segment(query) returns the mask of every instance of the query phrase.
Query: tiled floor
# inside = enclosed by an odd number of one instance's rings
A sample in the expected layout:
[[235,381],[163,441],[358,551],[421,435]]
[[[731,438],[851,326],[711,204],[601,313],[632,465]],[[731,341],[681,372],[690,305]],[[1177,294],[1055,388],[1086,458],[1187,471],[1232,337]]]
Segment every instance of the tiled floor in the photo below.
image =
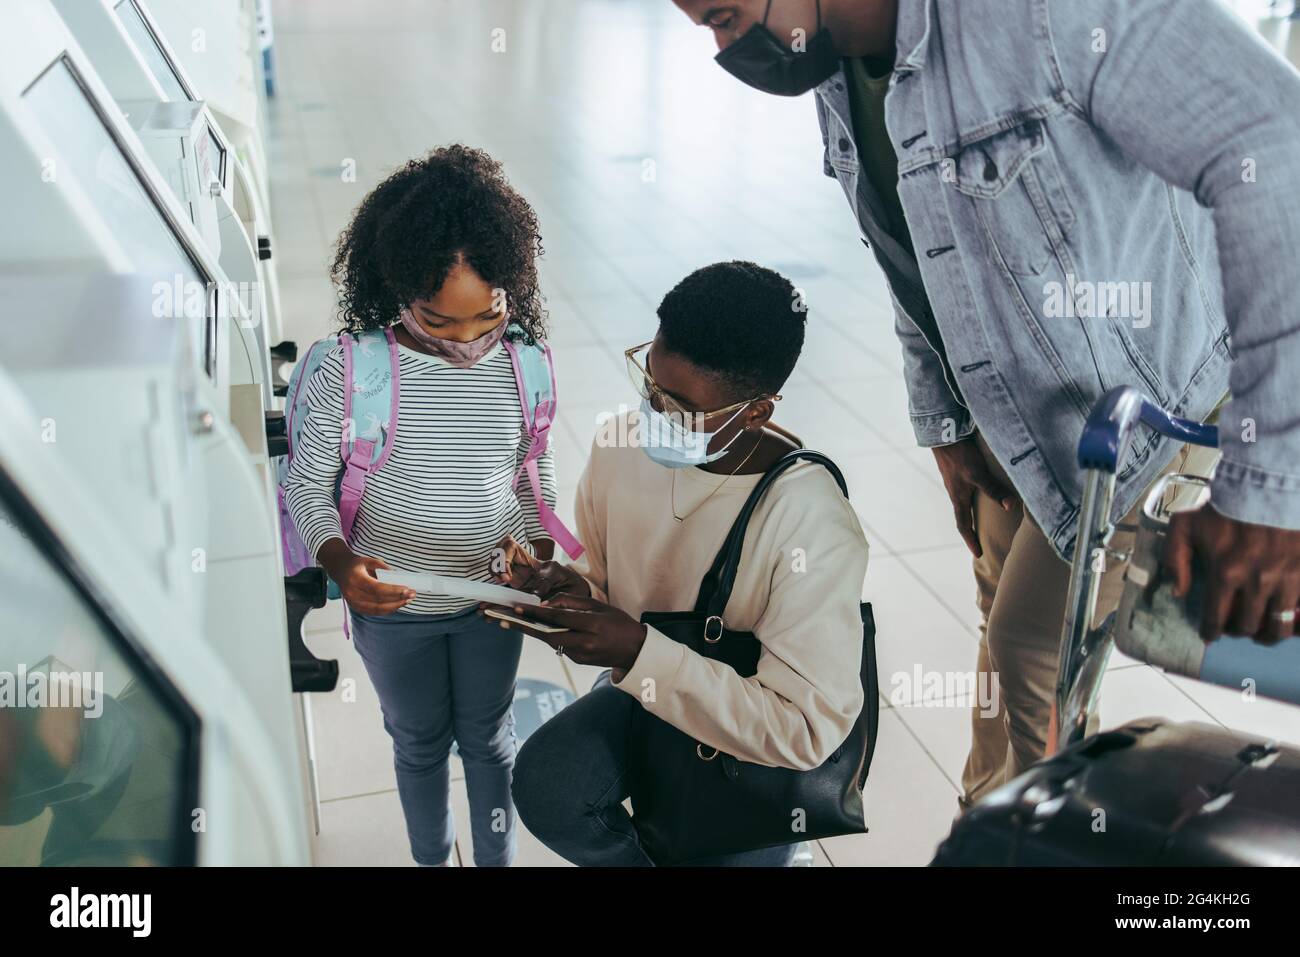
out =
[[[393,0],[368,5],[332,0],[276,0],[277,95],[269,120],[276,244],[288,336],[304,344],[331,331],[332,296],[325,272],[330,246],[358,199],[395,165],[435,145],[461,141],[489,149],[538,210],[545,240],[544,286],[550,302],[562,396],[558,453],[565,513],[599,414],[630,400],[620,350],[652,336],[657,299],[692,268],[726,258],[748,258],[781,270],[806,292],[812,315],[807,350],[779,411],[779,421],[838,459],[874,549],[864,593],[876,605],[882,687],[888,694],[891,674],[913,670],[966,671],[973,666],[978,631],[969,563],[928,452],[913,448],[887,290],[859,240],[839,187],[821,174],[820,145],[812,103],[761,97],[727,78],[710,60],[709,40],[664,2],[604,0]],[[308,622],[315,653],[339,659],[343,677],[356,683],[354,701],[339,693],[313,697],[323,815],[319,863],[410,865],[386,738],[373,692],[332,607]],[[951,823],[968,735],[968,711],[947,699],[925,699],[885,712],[868,794],[869,835],[823,841],[815,850],[818,864],[924,864]],[[1209,721],[1300,740],[1294,711],[1180,680],[1116,658],[1102,691],[1107,724],[1149,713]],[[521,673],[584,692],[595,674],[528,643]],[[455,775],[460,863],[471,862],[463,779]],[[525,835],[519,865],[563,863]],[[495,29],[504,29],[506,52],[491,52]],[[355,164],[355,183],[340,173]]]

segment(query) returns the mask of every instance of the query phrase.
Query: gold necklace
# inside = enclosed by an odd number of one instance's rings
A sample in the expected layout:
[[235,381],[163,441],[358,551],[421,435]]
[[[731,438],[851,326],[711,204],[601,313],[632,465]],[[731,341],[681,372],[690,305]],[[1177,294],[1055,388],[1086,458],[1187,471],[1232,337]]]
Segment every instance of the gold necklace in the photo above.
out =
[[675,503],[675,482],[677,470],[673,470],[670,494],[671,500],[670,504],[674,519],[680,524],[692,516],[705,504],[745,466],[761,443],[761,434],[754,446],[736,468],[729,474],[694,508],[684,516],[677,514]]

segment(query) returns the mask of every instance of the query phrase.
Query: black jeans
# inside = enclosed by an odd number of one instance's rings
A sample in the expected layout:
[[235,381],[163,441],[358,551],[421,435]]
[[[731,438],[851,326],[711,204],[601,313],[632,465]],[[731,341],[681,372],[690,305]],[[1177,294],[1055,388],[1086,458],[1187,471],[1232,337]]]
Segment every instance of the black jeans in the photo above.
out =
[[[634,822],[622,803],[629,796],[626,786],[626,759],[628,735],[633,708],[641,707],[633,697],[611,685],[608,671],[598,678],[591,691],[541,726],[522,746],[516,762],[512,791],[517,813],[530,832],[559,855],[579,866],[638,867],[655,866],[641,846]],[[792,844],[692,862],[692,866],[789,866],[798,844]]]

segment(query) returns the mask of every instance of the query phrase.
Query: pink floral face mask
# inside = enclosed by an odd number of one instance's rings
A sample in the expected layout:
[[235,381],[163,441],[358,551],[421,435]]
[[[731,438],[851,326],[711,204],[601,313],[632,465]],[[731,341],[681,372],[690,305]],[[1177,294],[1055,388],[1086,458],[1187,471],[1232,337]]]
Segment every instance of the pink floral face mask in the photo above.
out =
[[506,330],[507,319],[503,317],[502,321],[490,331],[468,343],[438,338],[430,334],[407,308],[402,311],[401,323],[411,336],[431,353],[459,369],[472,367],[491,351],[502,339]]

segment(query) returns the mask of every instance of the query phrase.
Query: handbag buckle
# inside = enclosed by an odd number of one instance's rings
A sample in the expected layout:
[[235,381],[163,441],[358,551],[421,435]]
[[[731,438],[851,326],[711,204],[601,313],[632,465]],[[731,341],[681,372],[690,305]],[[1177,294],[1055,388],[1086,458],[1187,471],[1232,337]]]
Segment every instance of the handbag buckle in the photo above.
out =
[[706,757],[702,751],[703,745],[698,743],[697,744],[696,749],[697,757],[704,761],[708,762],[717,758],[720,752],[717,748],[712,749],[713,753]]
[[[724,627],[723,619],[717,615],[712,615],[706,621],[704,627],[704,640],[708,643],[712,644],[720,641],[723,635]],[[716,634],[710,636],[711,628],[716,621]]]

